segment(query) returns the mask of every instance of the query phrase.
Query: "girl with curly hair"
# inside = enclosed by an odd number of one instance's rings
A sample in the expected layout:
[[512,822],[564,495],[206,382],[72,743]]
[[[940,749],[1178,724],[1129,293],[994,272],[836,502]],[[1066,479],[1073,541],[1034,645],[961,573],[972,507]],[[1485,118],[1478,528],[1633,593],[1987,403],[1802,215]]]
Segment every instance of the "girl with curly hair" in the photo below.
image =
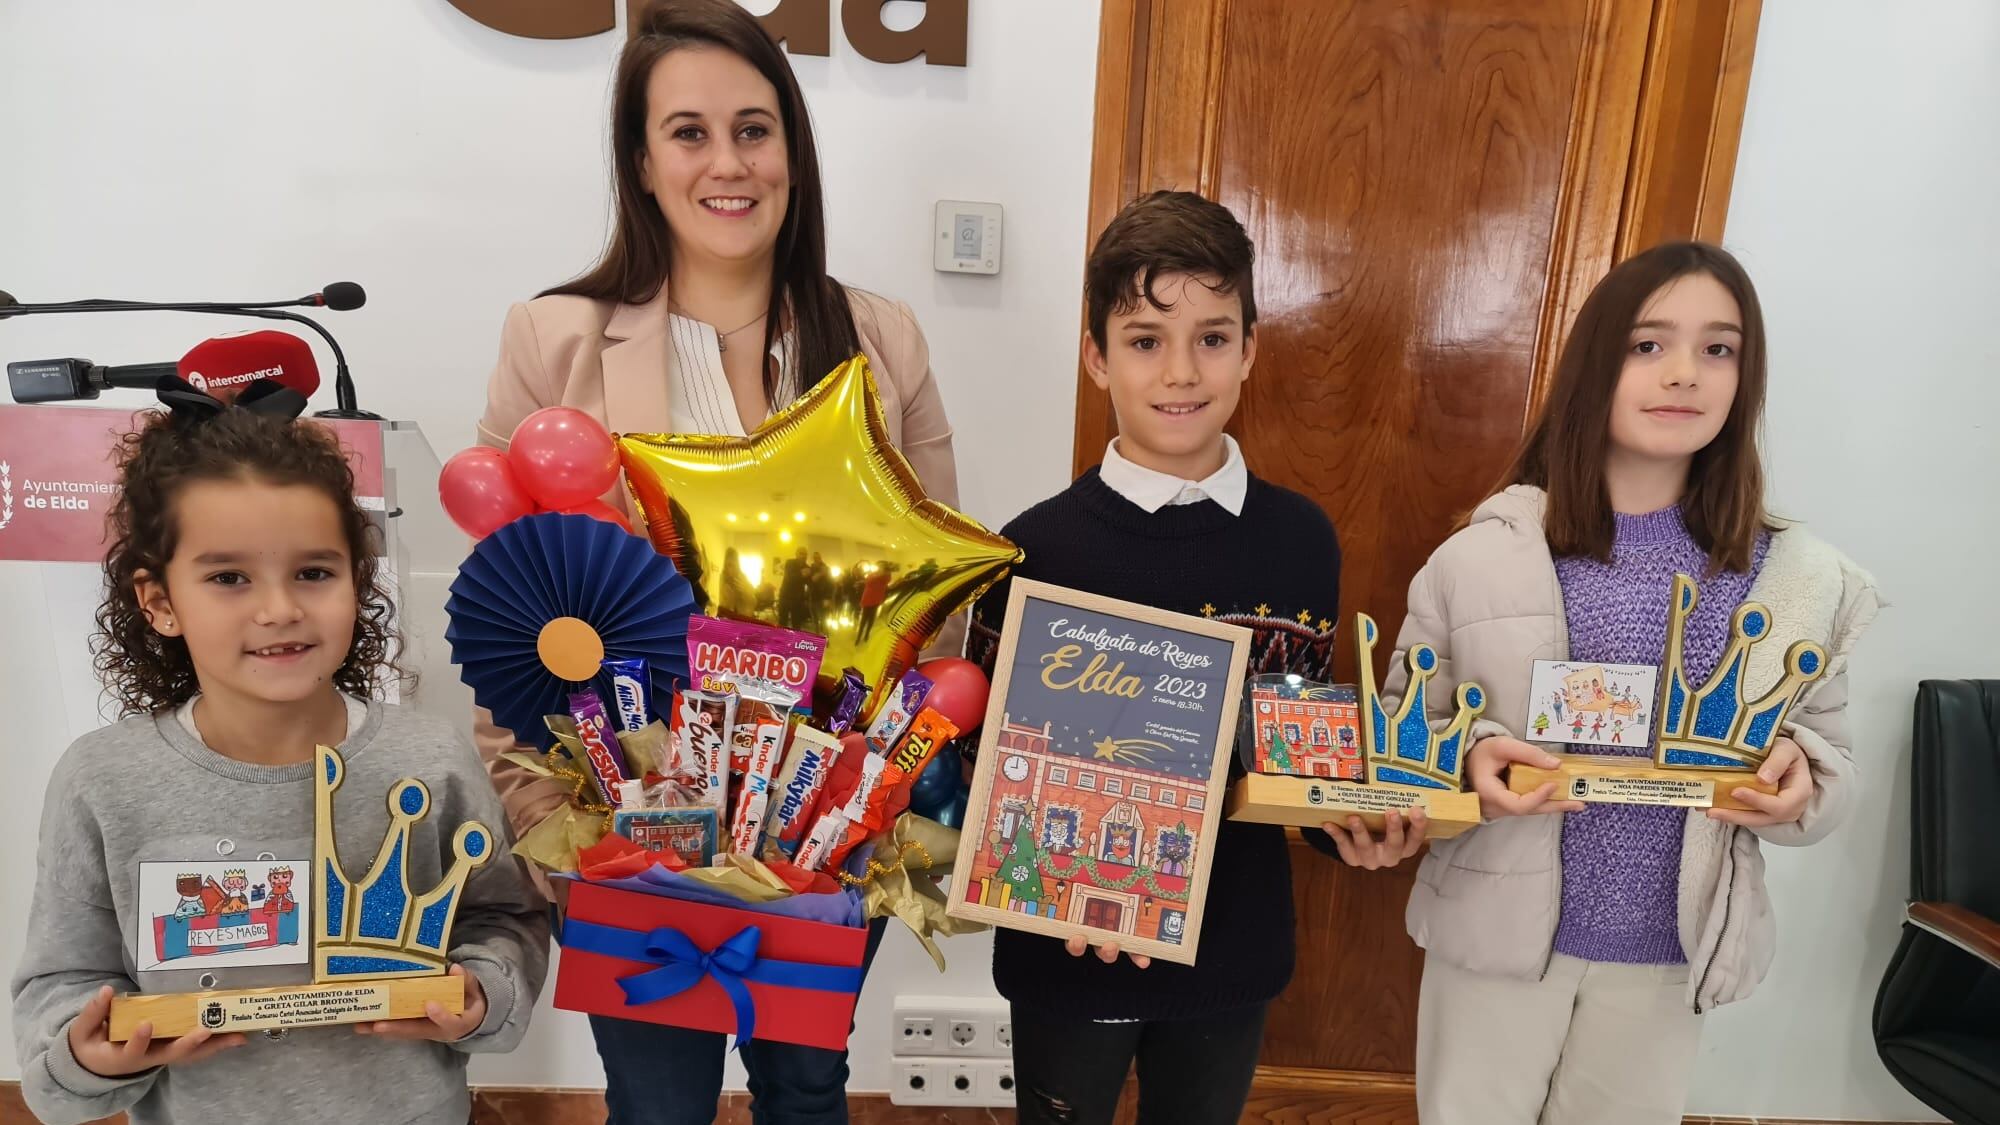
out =
[[430,888],[451,863],[454,829],[470,819],[502,831],[506,819],[476,755],[449,724],[376,700],[376,689],[393,675],[391,605],[380,579],[372,524],[354,500],[352,473],[336,435],[287,411],[226,408],[183,387],[173,411],[151,414],[123,441],[96,649],[97,668],[125,718],[74,742],[53,772],[43,810],[32,918],[13,986],[13,1016],[28,1107],[43,1122],[82,1122],[129,1110],[133,1122],[257,1120],[267,1107],[243,1092],[279,1088],[320,1092],[289,1108],[296,1120],[466,1121],[465,1053],[510,1050],[523,1034],[546,968],[547,924],[539,900],[504,850],[469,879],[448,955],[466,990],[462,1014],[430,1005],[426,1018],[300,1030],[246,1048],[243,1035],[201,1031],[159,1042],[144,1023],[127,1043],[110,1042],[107,1021],[113,992],[233,989],[302,982],[306,958],[294,965],[136,969],[135,948],[153,932],[139,905],[139,865],[267,855],[281,861],[310,860],[313,826],[312,756],[317,745],[339,747],[347,767],[334,809],[344,864],[363,871],[390,825],[382,794],[406,775],[427,783],[433,807],[410,833],[409,886]]

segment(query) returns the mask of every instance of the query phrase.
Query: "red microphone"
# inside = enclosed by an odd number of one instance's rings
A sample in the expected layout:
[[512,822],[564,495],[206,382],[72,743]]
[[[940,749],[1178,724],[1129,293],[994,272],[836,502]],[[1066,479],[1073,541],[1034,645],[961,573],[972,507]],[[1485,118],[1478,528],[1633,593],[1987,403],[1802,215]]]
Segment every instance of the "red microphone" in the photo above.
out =
[[177,364],[178,375],[192,386],[225,403],[232,402],[255,381],[270,379],[309,398],[319,385],[320,375],[310,347],[304,339],[288,333],[268,329],[214,337],[204,341],[187,352]]

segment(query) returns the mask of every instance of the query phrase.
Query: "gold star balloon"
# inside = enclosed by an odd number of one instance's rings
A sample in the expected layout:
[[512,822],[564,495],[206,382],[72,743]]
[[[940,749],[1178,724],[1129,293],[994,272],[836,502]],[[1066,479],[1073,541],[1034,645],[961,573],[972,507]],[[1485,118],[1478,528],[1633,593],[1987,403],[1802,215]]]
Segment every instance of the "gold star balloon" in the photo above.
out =
[[822,702],[836,691],[845,668],[857,669],[872,692],[863,715],[872,715],[884,688],[909,668],[951,615],[968,606],[1023,557],[1017,546],[927,495],[903,456],[890,442],[867,358],[857,355],[745,437],[710,435],[624,435],[618,439],[627,482],[654,544],[690,580],[701,613],[823,634],[828,642],[818,685]]

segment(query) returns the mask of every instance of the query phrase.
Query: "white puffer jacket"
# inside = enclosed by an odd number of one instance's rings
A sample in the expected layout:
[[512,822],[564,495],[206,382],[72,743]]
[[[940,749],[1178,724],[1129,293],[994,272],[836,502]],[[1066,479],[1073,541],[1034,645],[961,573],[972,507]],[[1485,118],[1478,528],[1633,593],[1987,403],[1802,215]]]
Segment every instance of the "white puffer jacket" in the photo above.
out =
[[[1775,930],[1759,839],[1787,847],[1815,843],[1837,827],[1851,807],[1855,772],[1846,713],[1848,653],[1881,606],[1873,579],[1824,542],[1795,527],[1775,532],[1749,598],[1770,608],[1773,634],[1751,651],[1745,694],[1754,699],[1779,681],[1785,650],[1802,638],[1822,644],[1829,656],[1828,673],[1806,689],[1783,729],[1808,755],[1816,788],[1800,821],[1751,831],[1713,821],[1697,809],[1686,820],[1679,884],[1679,932],[1691,969],[1688,1002],[1698,1012],[1747,997],[1767,973],[1775,948]],[[1543,528],[1545,496],[1540,489],[1517,485],[1483,502],[1465,527],[1440,546],[1414,580],[1384,695],[1399,697],[1407,682],[1403,652],[1418,642],[1430,644],[1441,659],[1431,698],[1450,699],[1461,679],[1479,682],[1489,696],[1485,716],[1473,728],[1474,739],[1496,735],[1521,736],[1533,661],[1568,658],[1562,595]],[[1551,958],[1561,903],[1560,815],[1496,819],[1451,840],[1435,842],[1421,864],[1405,919],[1410,936],[1429,953],[1472,972],[1540,979]]]

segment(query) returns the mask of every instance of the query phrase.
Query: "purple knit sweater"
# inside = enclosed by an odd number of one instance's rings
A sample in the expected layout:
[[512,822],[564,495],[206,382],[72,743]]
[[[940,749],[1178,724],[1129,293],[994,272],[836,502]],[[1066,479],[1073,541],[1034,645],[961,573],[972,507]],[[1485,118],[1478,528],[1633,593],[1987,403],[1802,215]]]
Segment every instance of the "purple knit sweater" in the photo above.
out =
[[[1571,661],[1659,665],[1664,659],[1671,584],[1676,573],[1688,573],[1700,584],[1700,598],[1686,630],[1685,664],[1693,683],[1706,682],[1727,644],[1730,615],[1745,598],[1764,559],[1769,536],[1760,536],[1750,573],[1724,571],[1707,579],[1707,554],[1691,539],[1677,507],[1639,516],[1617,515],[1613,561],[1607,565],[1588,558],[1566,557],[1555,561],[1564,601]],[[1676,964],[1686,960],[1678,935],[1678,878],[1686,810],[1679,808],[1597,804],[1564,818],[1562,841],[1562,899],[1555,951],[1590,961],[1642,964]],[[1651,738],[1643,747],[1587,747],[1590,753],[1649,755]]]

